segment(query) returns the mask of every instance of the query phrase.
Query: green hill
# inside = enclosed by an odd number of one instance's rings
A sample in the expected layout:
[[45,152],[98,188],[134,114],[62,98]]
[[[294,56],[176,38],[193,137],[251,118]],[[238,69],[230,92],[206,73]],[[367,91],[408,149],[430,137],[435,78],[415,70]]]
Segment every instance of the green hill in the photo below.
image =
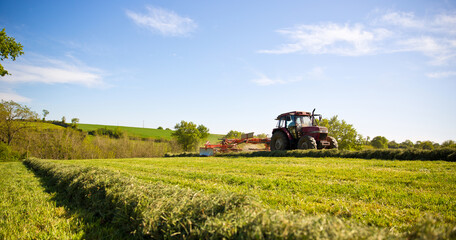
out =
[[[173,130],[167,130],[147,128],[132,127],[120,126],[105,125],[87,124],[78,124],[78,128],[86,132],[95,130],[101,128],[114,129],[118,128],[126,133],[130,136],[135,137],[145,138],[162,139],[170,140],[172,138],[171,133],[172,135]],[[223,137],[225,135],[217,134],[209,134],[208,140],[212,143],[217,143],[219,138]]]

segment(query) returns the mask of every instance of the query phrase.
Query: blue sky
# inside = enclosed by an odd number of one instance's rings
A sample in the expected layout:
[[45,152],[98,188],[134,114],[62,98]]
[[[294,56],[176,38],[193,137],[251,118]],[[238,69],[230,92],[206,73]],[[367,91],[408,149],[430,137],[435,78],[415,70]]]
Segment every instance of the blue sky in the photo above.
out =
[[315,107],[325,118],[337,115],[355,127],[359,133],[372,138],[379,135],[398,142],[424,140],[440,142],[456,137],[456,1],[165,1],[18,1],[0,1],[0,27],[24,46],[24,54],[15,61],[6,60],[1,63],[13,75],[0,78],[0,99],[17,101],[30,107],[40,114],[46,108],[50,113],[47,119],[79,118],[81,123],[92,123],[153,128],[160,126],[171,129],[183,119],[207,126],[211,132],[223,134],[231,130],[270,134],[275,124],[274,118],[281,113],[296,110],[312,111]]

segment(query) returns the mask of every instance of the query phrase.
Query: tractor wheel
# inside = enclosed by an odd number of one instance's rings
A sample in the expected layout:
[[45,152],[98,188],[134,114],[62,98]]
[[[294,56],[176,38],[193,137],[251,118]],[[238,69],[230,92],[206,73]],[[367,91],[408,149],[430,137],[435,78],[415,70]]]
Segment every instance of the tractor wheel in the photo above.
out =
[[274,133],[271,139],[270,147],[271,151],[280,150],[286,150],[288,147],[288,139],[284,132],[277,132],[275,133]]
[[297,148],[300,149],[315,149],[317,148],[317,144],[315,139],[313,137],[309,136],[302,136],[298,142]]
[[338,149],[338,144],[337,140],[333,137],[328,137],[328,139],[330,143],[330,144],[329,148],[332,149]]

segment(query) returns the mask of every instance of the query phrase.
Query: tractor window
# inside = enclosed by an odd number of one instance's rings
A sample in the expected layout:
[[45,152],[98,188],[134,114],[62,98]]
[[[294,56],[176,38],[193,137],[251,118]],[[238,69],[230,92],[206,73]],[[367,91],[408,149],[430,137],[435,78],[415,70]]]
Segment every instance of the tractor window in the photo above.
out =
[[308,116],[299,116],[301,117],[297,117],[296,121],[298,126],[298,122],[301,126],[312,126],[312,122],[310,117]]
[[277,123],[277,127],[280,128],[284,128],[286,125],[286,119],[283,117],[279,119]]

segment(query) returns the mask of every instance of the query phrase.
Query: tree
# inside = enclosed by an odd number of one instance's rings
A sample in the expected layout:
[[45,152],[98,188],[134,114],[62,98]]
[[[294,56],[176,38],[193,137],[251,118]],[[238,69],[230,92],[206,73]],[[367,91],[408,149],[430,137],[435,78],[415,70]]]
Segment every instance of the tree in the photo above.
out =
[[359,150],[362,148],[362,144],[363,140],[361,135],[359,135],[353,125],[349,124],[344,120],[340,121],[337,115],[332,117],[328,120],[329,119],[322,119],[319,124],[321,126],[327,127],[329,132],[329,136],[335,137],[338,143],[339,149],[343,150],[344,149],[349,150],[353,149],[355,150]]
[[441,147],[443,147],[456,148],[456,142],[452,140],[448,140],[444,141],[441,145]]
[[71,122],[72,122],[73,127],[76,128],[78,123],[79,123],[79,118],[72,118]]
[[412,148],[414,145],[412,141],[410,140],[405,140],[404,142],[400,143],[400,148],[406,149],[407,148]]
[[377,136],[372,139],[371,144],[374,148],[381,149],[387,149],[388,147],[388,141],[385,137],[381,136]]
[[269,136],[265,133],[260,133],[262,134],[259,134],[255,137],[260,138],[266,138]]
[[414,147],[417,148],[427,150],[433,150],[434,148],[434,143],[430,141],[417,141]]
[[43,120],[44,122],[46,117],[49,113],[49,111],[45,109],[43,109]]
[[0,135],[1,141],[9,145],[10,145],[14,138],[15,138],[24,130],[30,127],[29,121],[34,120],[38,118],[38,114],[30,110],[27,106],[23,106],[13,101],[4,101],[2,100],[0,104]]
[[[15,42],[15,39],[7,36],[4,27],[3,29],[0,33],[0,60],[2,61],[11,57],[12,60],[15,61],[16,57],[25,53],[22,51],[23,47],[20,43]],[[2,76],[9,75],[8,71],[4,69],[4,68],[0,63],[0,76]]]
[[224,138],[229,139],[240,139],[243,133],[238,131],[232,130],[230,130],[224,137]]
[[200,142],[206,140],[209,135],[209,129],[202,125],[197,126],[192,122],[187,122],[182,120],[180,123],[176,124],[174,128],[177,130],[172,133],[172,137],[175,137],[179,145],[181,145],[184,151],[194,151]]
[[388,144],[388,148],[391,149],[396,149],[400,148],[400,145],[393,140],[391,141],[389,141]]
[[64,125],[66,123],[66,119],[64,115],[61,120],[61,121]]

